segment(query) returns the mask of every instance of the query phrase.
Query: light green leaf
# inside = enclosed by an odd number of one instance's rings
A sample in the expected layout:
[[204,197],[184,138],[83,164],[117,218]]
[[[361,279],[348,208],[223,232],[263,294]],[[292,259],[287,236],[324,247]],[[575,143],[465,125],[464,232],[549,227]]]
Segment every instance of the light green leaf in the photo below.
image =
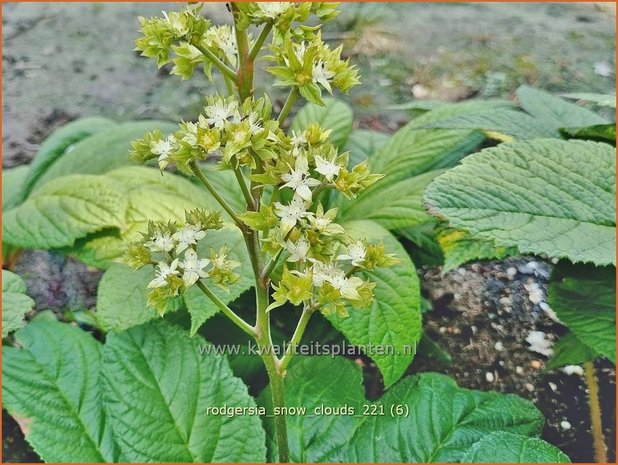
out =
[[[452,379],[437,373],[426,373],[404,379],[385,394],[376,404],[383,406],[388,415],[367,417],[357,430],[350,444],[346,461],[357,462],[371,462],[438,463],[462,461],[470,447],[491,432],[503,431],[526,436],[538,436],[544,422],[542,415],[530,402],[513,395],[468,390],[459,388]],[[403,410],[407,415],[401,414],[391,418],[391,408],[405,406]]]
[[370,344],[374,346],[382,346],[381,350],[368,350],[368,354],[377,365],[384,379],[385,386],[389,387],[401,377],[413,359],[416,345],[421,336],[420,286],[414,265],[404,249],[393,235],[373,221],[355,221],[344,224],[345,230],[355,237],[364,238],[372,242],[383,241],[389,253],[395,254],[402,261],[395,266],[366,273],[366,277],[376,283],[374,301],[370,308],[361,310],[349,309],[349,317],[343,318],[333,314],[328,317],[332,324],[353,344],[369,348]]
[[23,165],[15,167],[2,170],[2,210],[5,212],[18,205],[21,201],[23,188],[30,169],[29,165]]
[[554,353],[552,357],[546,365],[544,370],[549,371],[561,367],[569,365],[578,365],[588,361],[594,361],[600,354],[586,345],[578,338],[570,332],[561,337],[553,347]]
[[616,320],[615,301],[616,291],[615,268],[611,267],[596,267],[589,265],[571,265],[563,264],[554,270],[548,293],[548,302],[560,319],[582,343],[611,360],[615,365],[616,359]]
[[20,424],[27,439],[34,449],[45,461],[54,463],[79,462],[110,462],[118,460],[118,454],[101,401],[101,385],[99,377],[101,354],[100,344],[89,334],[75,327],[57,322],[37,318],[27,326],[16,333],[16,338],[22,348],[3,347],[3,385],[3,406]]
[[115,263],[106,270],[99,284],[97,294],[97,304],[95,316],[98,323],[104,331],[121,331],[144,323],[159,317],[158,313],[147,305],[146,295],[148,291],[147,285],[154,277],[153,267],[149,266],[136,271],[126,265]]
[[376,131],[366,130],[355,130],[350,135],[344,148],[344,150],[350,152],[349,159],[349,165],[354,166],[359,163],[370,157],[383,147],[389,139],[390,135]]
[[[344,453],[359,423],[356,414],[362,414],[362,404],[364,400],[364,392],[362,382],[362,373],[353,361],[337,357],[300,357],[293,361],[286,375],[285,405],[289,407],[305,408],[304,412],[286,417],[288,431],[291,461],[297,463],[331,463],[344,461]],[[266,417],[264,421],[268,442],[269,461],[276,461],[273,418]],[[273,412],[270,386],[261,393],[258,400],[259,404],[264,406],[269,414]],[[322,407],[339,408],[338,413],[316,415],[314,410]],[[342,406],[353,409],[351,415],[341,411]]]
[[566,128],[583,127],[608,123],[605,119],[590,111],[580,106],[564,100],[558,97],[543,91],[523,85],[517,89],[516,93],[522,108],[531,115],[540,121],[554,128]]
[[598,264],[615,264],[615,149],[607,144],[584,141],[537,140],[504,144],[484,150],[465,159],[461,165],[436,178],[426,190],[425,199],[431,213],[449,221],[451,227],[467,230],[478,239],[493,240],[498,246],[518,248],[521,253],[544,254],[548,256]]
[[[218,170],[216,166],[207,164],[203,166],[202,170],[205,176],[215,189],[228,203],[236,212],[246,211],[246,203],[239,186],[237,179],[231,170]],[[213,197],[213,205],[216,201]],[[210,193],[206,194],[210,197]]]
[[164,135],[173,131],[178,127],[168,122],[156,121],[136,121],[121,124],[110,129],[104,130],[75,144],[70,151],[60,158],[38,177],[31,187],[33,191],[54,179],[74,174],[103,174],[120,167],[133,164],[129,158],[130,143],[134,140],[141,138],[146,132],[159,128]]
[[490,433],[472,446],[466,453],[461,461],[465,463],[570,463],[568,456],[554,446],[538,438],[532,438],[505,432]]
[[87,175],[74,175],[51,182],[34,193],[22,204],[3,215],[3,238],[7,243],[26,248],[48,248],[70,246],[79,238],[106,228],[123,228],[125,224],[123,214],[127,208],[126,188],[114,180],[107,177]]
[[[237,282],[229,286],[229,293],[213,285],[209,286],[210,290],[226,304],[234,301],[244,292],[251,288],[255,284],[250,260],[242,234],[238,228],[231,226],[221,230],[209,232],[205,239],[200,242],[200,256],[208,256],[210,248],[217,250],[226,243],[228,250],[228,258],[240,262],[241,266],[234,271],[241,276]],[[217,313],[219,309],[200,289],[194,286],[184,297],[186,306],[191,316],[191,327],[190,334],[194,335],[205,321]]]
[[615,143],[616,139],[616,123],[611,124],[606,124],[583,127],[575,128],[562,128],[561,131],[568,136],[574,138],[591,140],[606,141],[610,143]]
[[23,193],[25,198],[29,195],[33,187],[44,173],[55,163],[62,157],[68,154],[75,146],[79,142],[97,133],[117,127],[117,123],[109,119],[101,117],[95,116],[77,119],[61,127],[52,133],[49,137],[44,140],[32,161],[30,171],[24,185]]
[[291,124],[290,129],[294,131],[301,131],[305,129],[312,123],[318,123],[323,129],[332,129],[331,138],[334,144],[338,146],[343,146],[346,142],[352,130],[354,115],[351,107],[345,103],[331,98],[326,98],[324,101],[325,106],[318,105],[309,103],[299,110]]
[[[372,187],[364,191],[356,198],[343,204],[340,208],[340,217],[343,221],[367,219],[375,221],[388,230],[404,228],[427,222],[432,218],[426,213],[422,200],[423,193],[428,184],[443,171],[436,170],[392,183],[389,176],[380,180]],[[386,203],[385,199],[390,199]]]
[[255,407],[255,403],[240,380],[234,377],[224,356],[201,356],[199,348],[205,341],[198,337],[191,339],[179,328],[160,321],[136,327],[122,333],[109,335],[103,351],[102,371],[105,403],[124,462],[265,462],[265,437],[258,415],[239,415],[231,418],[207,413],[207,407]]
[[561,97],[583,101],[593,103],[599,106],[607,107],[612,108],[616,108],[616,95],[610,94],[586,93],[569,93],[565,94],[560,94]]
[[463,114],[459,115],[427,125],[427,127],[451,129],[476,129],[511,136],[517,139],[530,139],[546,137],[560,137],[558,127],[554,128],[531,116],[519,111],[511,110],[494,109],[483,112],[478,112]]
[[463,264],[473,261],[495,259],[500,260],[513,255],[517,255],[517,249],[513,247],[498,247],[490,240],[484,240],[472,237],[468,232],[451,228],[441,228],[436,236],[444,255],[444,263],[442,272],[445,273]]
[[431,111],[413,120],[394,134],[389,140],[371,159],[372,172],[386,175],[391,183],[431,171],[454,166],[459,160],[477,147],[485,139],[480,132],[464,130],[420,129],[438,119],[445,114],[449,115],[464,111],[467,107],[454,105],[447,114],[442,107]]
[[34,306],[34,301],[30,297],[26,295],[26,285],[21,277],[7,270],[2,269],[2,337],[5,338],[10,333],[17,330],[25,325],[25,314],[31,310]]

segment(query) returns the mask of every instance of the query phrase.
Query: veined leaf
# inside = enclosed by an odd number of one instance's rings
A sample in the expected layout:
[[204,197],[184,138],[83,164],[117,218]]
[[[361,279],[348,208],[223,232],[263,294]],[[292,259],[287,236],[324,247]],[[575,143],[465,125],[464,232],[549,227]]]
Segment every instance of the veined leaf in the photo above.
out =
[[22,278],[16,274],[4,269],[2,271],[2,337],[5,338],[10,333],[17,330],[25,325],[25,314],[34,307],[34,301],[30,297],[26,295],[26,286]]
[[174,131],[177,126],[168,122],[158,121],[136,121],[122,124],[99,132],[75,144],[70,151],[59,158],[41,174],[31,186],[32,192],[54,179],[75,174],[103,174],[120,167],[133,164],[129,158],[130,143],[134,140],[141,138],[148,131],[159,129],[164,134]]
[[[209,286],[210,290],[226,304],[234,301],[244,292],[254,286],[254,280],[250,258],[247,251],[242,234],[238,228],[232,226],[216,231],[209,231],[206,237],[200,243],[200,256],[207,256],[210,248],[218,251],[225,243],[228,248],[228,258],[239,262],[241,266],[234,271],[241,276],[237,282],[229,286],[229,293],[213,285]],[[190,334],[194,335],[205,321],[217,313],[219,309],[200,289],[194,286],[184,297],[187,308],[191,316],[191,327]]]
[[561,94],[561,97],[578,100],[581,101],[590,102],[603,107],[616,108],[616,95],[610,94],[586,93],[568,93],[566,94]]
[[322,128],[332,130],[331,137],[334,144],[338,146],[343,146],[346,142],[352,130],[354,116],[351,107],[345,103],[331,98],[326,98],[324,101],[325,106],[309,103],[299,110],[292,122],[290,129],[294,131],[304,131],[311,123],[318,123]]
[[345,229],[353,236],[366,239],[372,242],[383,241],[390,253],[395,253],[401,262],[395,266],[366,273],[367,278],[376,283],[374,290],[375,298],[370,308],[361,310],[349,309],[349,317],[343,318],[333,314],[327,318],[353,344],[369,347],[382,346],[384,350],[370,350],[368,354],[375,362],[383,376],[385,385],[389,387],[399,379],[413,359],[416,345],[420,339],[421,329],[420,296],[420,286],[414,265],[404,249],[393,235],[373,221],[355,221],[344,224]]
[[574,138],[591,140],[606,141],[610,143],[616,143],[616,123],[611,124],[604,124],[584,127],[572,128],[562,128],[561,131],[568,136]]
[[571,265],[563,264],[554,270],[548,293],[548,302],[560,319],[582,343],[611,360],[615,365],[616,359],[616,316],[615,307],[616,291],[615,268],[611,267],[596,267],[589,265]]
[[[291,442],[290,459],[294,462],[315,462],[408,463],[461,462],[476,443],[492,433],[505,432],[528,438],[538,437],[543,424],[543,416],[530,402],[513,395],[476,391],[459,388],[452,379],[440,374],[426,373],[403,379],[376,402],[369,402],[363,396],[361,371],[355,364],[342,358],[312,357],[299,357],[293,361],[286,375],[286,406],[307,409],[306,413],[286,416]],[[270,392],[267,388],[259,397],[261,403],[270,408]],[[268,418],[265,424],[272,456],[272,423]],[[337,414],[324,412],[323,407],[338,408]],[[485,452],[500,454],[500,449],[493,451],[490,444]],[[539,454],[538,459],[550,457]]]
[[44,140],[32,161],[28,175],[23,188],[23,198],[28,196],[40,177],[42,177],[48,169],[62,157],[68,154],[75,146],[79,142],[97,133],[117,127],[117,123],[107,118],[95,116],[77,119],[59,128]]
[[224,356],[200,355],[199,345],[207,343],[200,337],[191,339],[178,328],[160,321],[136,327],[122,333],[109,335],[103,351],[102,373],[103,377],[104,400],[124,461],[137,463],[142,462],[265,462],[265,437],[258,415],[240,415],[233,417],[209,414],[207,407],[255,407],[255,403],[240,380],[234,377]]
[[2,210],[5,212],[21,203],[23,187],[26,179],[30,170],[29,165],[22,165],[11,168],[2,169]]
[[516,93],[522,108],[532,116],[556,129],[563,128],[583,127],[609,123],[605,119],[587,109],[546,92],[523,85],[518,88]]
[[[340,208],[340,216],[343,221],[367,219],[375,221],[388,230],[404,228],[427,222],[432,218],[426,212],[422,200],[423,191],[431,181],[443,171],[430,172],[392,183],[388,176],[378,181],[375,185],[363,192],[356,198],[343,204]],[[384,199],[390,199],[386,203]]]
[[607,144],[583,141],[536,140],[504,144],[483,151],[466,158],[462,164],[435,179],[426,190],[425,199],[431,213],[449,221],[451,227],[467,230],[475,237],[494,241],[498,246],[518,248],[521,253],[539,254],[602,265],[615,263],[615,149]]
[[569,457],[557,448],[539,438],[532,438],[505,432],[497,432],[488,435],[476,443],[470,448],[461,461],[465,463],[570,463]]
[[359,163],[370,157],[383,147],[389,139],[390,135],[376,131],[366,130],[355,130],[350,135],[345,146],[344,150],[350,152],[349,161],[349,166],[354,166]]
[[3,347],[3,405],[11,415],[17,419],[27,439],[37,453],[47,462],[112,462],[118,460],[118,451],[113,439],[109,423],[101,402],[101,385],[99,377],[101,361],[101,348],[99,343],[86,332],[66,324],[37,318],[16,333],[16,338],[22,348]]

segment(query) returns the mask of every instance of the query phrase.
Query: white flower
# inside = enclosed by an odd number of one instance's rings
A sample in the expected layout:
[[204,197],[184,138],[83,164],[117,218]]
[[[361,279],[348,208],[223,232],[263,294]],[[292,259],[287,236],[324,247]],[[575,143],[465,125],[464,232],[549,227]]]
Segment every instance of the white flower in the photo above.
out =
[[230,63],[235,67],[237,62],[237,53],[238,55],[236,40],[230,26],[225,25],[209,28],[206,33],[206,42],[209,47],[215,46],[223,52]]
[[183,135],[182,140],[192,146],[195,146],[197,143],[197,135],[198,127],[196,123],[189,122],[184,123],[185,134]]
[[176,141],[173,135],[171,135],[165,139],[161,139],[155,142],[151,143],[150,149],[153,154],[158,156],[158,163],[161,170],[166,168],[170,161],[169,157],[171,153],[174,149],[174,145]]
[[322,60],[320,60],[314,64],[312,72],[312,78],[314,83],[320,83],[328,92],[332,92],[332,90],[329,81],[331,79],[335,76],[334,72],[330,71]]
[[206,233],[205,231],[201,230],[199,226],[187,224],[180,229],[172,236],[178,243],[176,247],[176,253],[179,254],[185,250],[191,245],[197,244],[197,241],[205,237]]
[[178,263],[178,259],[174,259],[169,265],[164,262],[159,262],[157,266],[157,270],[154,279],[148,284],[148,288],[157,288],[166,286],[168,284],[167,277],[173,275],[177,275],[180,273],[177,271]]
[[299,196],[295,195],[289,205],[284,205],[278,202],[274,203],[275,209],[275,214],[282,219],[281,224],[281,228],[284,233],[286,233],[290,230],[303,218],[311,215],[311,213],[307,211],[307,206],[305,201]]
[[316,287],[321,287],[324,283],[330,280],[330,278],[334,276],[338,270],[333,264],[328,264],[324,262],[314,259],[310,259],[313,263],[312,272],[313,270],[313,285]]
[[220,99],[215,102],[205,107],[204,112],[206,116],[205,121],[210,125],[223,130],[226,121],[227,121],[231,118],[235,121],[240,121],[240,115],[238,111],[238,104],[234,101],[227,103],[222,99]]
[[280,15],[286,12],[292,5],[291,3],[287,2],[256,2],[256,4],[264,16],[272,19],[276,19]]
[[286,250],[291,254],[286,260],[290,262],[295,262],[302,261],[306,260],[310,247],[309,242],[304,238],[300,238],[294,243],[288,240],[286,244]]
[[366,254],[366,249],[362,241],[358,241],[347,246],[347,254],[340,255],[335,259],[340,260],[350,260],[353,267],[354,266],[361,266],[365,258]]
[[257,113],[253,112],[249,115],[248,120],[250,127],[250,132],[254,135],[262,131],[263,129],[262,125],[260,123],[260,117]]
[[342,270],[337,270],[339,272],[328,278],[328,282],[336,289],[340,291],[341,295],[345,298],[352,300],[360,300],[360,295],[357,290],[363,283],[363,282],[360,278],[354,277],[347,278]]
[[310,187],[319,185],[320,181],[309,177],[308,162],[305,157],[300,157],[296,159],[295,168],[290,171],[292,172],[281,175],[281,179],[286,182],[282,187],[289,187],[295,191],[301,198],[307,201],[311,201],[312,196]]
[[202,269],[209,265],[210,260],[206,259],[200,259],[197,254],[193,249],[189,249],[185,252],[184,261],[180,264],[184,271],[182,278],[186,287],[189,287],[196,283],[201,278],[205,278],[209,276],[208,272],[207,272]]
[[177,36],[185,36],[188,32],[188,28],[185,21],[184,22],[182,18],[181,13],[177,12],[172,12],[169,14],[164,11],[161,12],[168,23],[173,33]]
[[292,132],[291,142],[294,147],[299,147],[304,145],[307,144],[307,140],[304,131],[299,132],[293,131]]
[[171,235],[167,234],[156,233],[156,235],[149,241],[144,244],[151,252],[168,252],[172,250],[175,246],[175,242]]
[[341,167],[334,162],[323,158],[318,155],[315,156],[316,171],[321,174],[330,182],[334,179],[333,178],[339,174]]

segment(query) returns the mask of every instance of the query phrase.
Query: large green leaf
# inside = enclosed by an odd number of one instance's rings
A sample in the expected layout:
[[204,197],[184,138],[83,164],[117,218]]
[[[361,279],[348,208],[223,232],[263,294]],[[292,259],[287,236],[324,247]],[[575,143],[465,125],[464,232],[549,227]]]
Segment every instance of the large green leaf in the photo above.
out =
[[616,95],[612,94],[585,93],[568,93],[566,94],[561,94],[561,97],[583,101],[593,103],[599,106],[614,108],[616,108]]
[[571,331],[569,333],[561,337],[553,347],[554,354],[545,366],[545,370],[548,371],[564,366],[571,365],[578,365],[588,361],[592,361],[601,355],[586,345],[576,336]]
[[[443,171],[436,170],[392,183],[388,176],[380,180],[370,189],[363,192],[356,198],[351,201],[343,203],[340,209],[340,216],[343,221],[354,220],[373,220],[390,230],[404,228],[427,222],[432,218],[426,213],[422,200],[423,193],[428,184]],[[384,199],[390,199],[386,203]]]
[[390,134],[387,134],[376,131],[368,130],[355,130],[350,135],[345,146],[345,151],[350,151],[349,160],[350,166],[353,166],[369,158],[384,146],[390,138]]
[[[209,286],[212,292],[226,304],[235,300],[244,292],[254,286],[254,279],[250,260],[242,234],[238,228],[231,226],[218,231],[209,232],[205,239],[200,242],[200,255],[207,256],[210,248],[218,250],[225,244],[228,249],[228,258],[239,262],[241,266],[235,270],[240,277],[237,282],[229,286],[229,293],[215,286]],[[194,335],[203,323],[218,312],[219,308],[195,286],[184,295],[186,305],[191,317],[191,335]]]
[[5,212],[16,206],[21,202],[23,187],[30,169],[28,164],[2,170],[2,210]]
[[607,144],[583,141],[536,140],[504,144],[483,151],[466,158],[461,165],[436,178],[426,190],[425,199],[431,213],[448,221],[452,227],[467,230],[481,239],[492,240],[499,246],[518,248],[521,253],[544,254],[576,261],[609,264],[615,263],[615,149]]
[[154,276],[153,268],[149,266],[136,271],[124,264],[114,263],[106,270],[99,284],[97,294],[96,319],[101,328],[106,331],[114,330],[121,331],[142,324],[158,317],[158,313],[153,309],[148,307],[146,295],[148,291],[147,286]]
[[427,113],[413,120],[394,134],[389,140],[371,159],[372,172],[386,174],[390,183],[438,169],[451,167],[480,144],[485,138],[479,131],[434,129],[420,129],[446,115],[455,115],[466,111],[467,107],[463,105],[453,105],[448,112],[442,107]]
[[523,85],[518,88],[516,92],[521,106],[524,110],[545,124],[557,129],[562,128],[566,128],[585,127],[595,125],[609,123],[605,119],[590,111],[578,105],[566,101],[561,98],[540,90]]
[[207,343],[200,337],[191,339],[178,328],[161,322],[154,322],[117,334],[111,334],[104,348],[102,367],[105,404],[122,454],[123,462],[265,462],[265,436],[258,416],[249,414],[231,417],[209,413],[207,407],[255,407],[255,403],[248,393],[246,387],[232,372],[223,356],[200,356],[199,345]]
[[554,271],[548,293],[548,302],[559,318],[581,342],[595,351],[605,356],[615,363],[616,359],[616,313],[615,308],[616,290],[615,267],[596,267],[588,265],[571,265],[563,264]]
[[66,324],[37,318],[15,334],[21,348],[2,347],[3,406],[20,424],[27,439],[38,454],[47,462],[107,462],[118,461],[118,452],[113,440],[109,423],[102,407],[100,373],[101,355],[100,344],[86,332]]
[[72,174],[103,174],[120,167],[132,164],[128,157],[132,141],[141,138],[148,131],[159,129],[165,134],[173,131],[178,127],[170,122],[156,121],[136,121],[122,124],[97,133],[74,145],[71,150],[58,159],[41,174],[31,187],[33,191],[54,179],[60,178]]
[[23,187],[23,194],[26,198],[39,179],[48,169],[62,157],[69,153],[75,146],[79,142],[97,133],[111,129],[119,125],[110,119],[95,116],[82,118],[69,123],[61,127],[44,140],[32,161],[30,171]]
[[110,260],[117,258],[124,252],[127,243],[139,239],[149,220],[171,220],[184,221],[184,210],[199,207],[212,210],[221,209],[205,190],[183,178],[169,173],[161,174],[157,169],[142,167],[126,167],[101,175],[74,175],[52,181],[36,191],[23,204],[4,215],[4,239],[8,243],[28,248],[72,247],[69,251],[93,266],[106,266]]
[[[367,401],[363,395],[361,370],[352,361],[336,357],[302,357],[294,360],[286,374],[286,403],[287,407],[305,407],[307,412],[286,416],[290,437],[290,461],[309,463],[322,461],[333,462],[393,463],[460,462],[477,442],[493,432],[505,432],[528,437],[539,436],[543,423],[543,416],[531,403],[513,395],[467,390],[458,387],[452,379],[436,373],[425,373],[403,379],[376,402]],[[264,423],[270,439],[269,448],[272,455],[272,420],[268,417]],[[260,402],[270,409],[270,392],[267,388],[260,396]],[[336,413],[319,410],[325,407],[336,408]]]
[[290,129],[294,131],[301,131],[305,129],[312,123],[318,123],[322,128],[332,130],[331,137],[334,144],[338,146],[343,146],[346,142],[352,130],[354,115],[351,107],[345,103],[331,98],[324,99],[325,106],[320,106],[315,104],[309,103],[299,110],[292,122]]
[[568,456],[552,445],[538,438],[532,438],[505,432],[496,432],[488,435],[473,445],[464,456],[461,461],[465,463],[570,463]]
[[393,235],[373,221],[354,221],[343,225],[351,235],[374,242],[383,241],[388,251],[397,255],[401,262],[395,266],[366,273],[366,277],[376,283],[374,301],[370,308],[361,310],[349,309],[349,317],[343,318],[336,315],[328,316],[331,322],[351,343],[366,348],[369,356],[373,359],[383,376],[385,385],[390,386],[400,378],[412,360],[421,332],[420,286],[414,265],[404,249]]
[[603,141],[616,144],[616,123],[605,124],[582,127],[560,129],[564,134],[572,138]]
[[26,295],[26,286],[21,277],[7,270],[2,269],[2,338],[6,337],[10,333],[17,330],[25,325],[25,314],[33,308],[35,302],[30,297]]

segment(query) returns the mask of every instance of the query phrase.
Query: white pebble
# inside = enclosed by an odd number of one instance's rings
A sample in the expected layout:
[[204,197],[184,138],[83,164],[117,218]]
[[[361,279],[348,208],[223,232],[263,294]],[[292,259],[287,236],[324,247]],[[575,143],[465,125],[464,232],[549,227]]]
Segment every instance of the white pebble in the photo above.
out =
[[529,392],[533,392],[535,389],[534,385],[530,383],[526,383],[525,386],[525,387]]
[[564,367],[563,366],[562,371],[568,375],[577,375],[581,376],[585,373],[582,367],[577,365],[568,365]]
[[446,327],[440,327],[439,329],[439,333],[442,334],[446,333],[447,329]]
[[522,375],[524,372],[523,368],[520,366],[516,366],[515,370],[517,374]]
[[508,269],[507,267],[506,273],[508,276],[512,278],[513,277],[517,274],[517,269],[514,267],[509,267]]
[[492,372],[487,372],[485,376],[487,382],[492,383],[494,382],[495,378]]
[[503,343],[501,341],[497,341],[499,342],[496,342],[494,347],[496,351],[503,351],[504,349]]
[[553,392],[557,391],[557,385],[555,383],[551,382],[548,383]]
[[528,350],[544,355],[548,357],[553,355],[552,342],[546,338],[546,333],[539,331],[531,331],[526,338],[526,342],[531,345]]
[[561,422],[560,425],[562,429],[567,430],[571,429],[572,426],[571,423],[565,420]]

